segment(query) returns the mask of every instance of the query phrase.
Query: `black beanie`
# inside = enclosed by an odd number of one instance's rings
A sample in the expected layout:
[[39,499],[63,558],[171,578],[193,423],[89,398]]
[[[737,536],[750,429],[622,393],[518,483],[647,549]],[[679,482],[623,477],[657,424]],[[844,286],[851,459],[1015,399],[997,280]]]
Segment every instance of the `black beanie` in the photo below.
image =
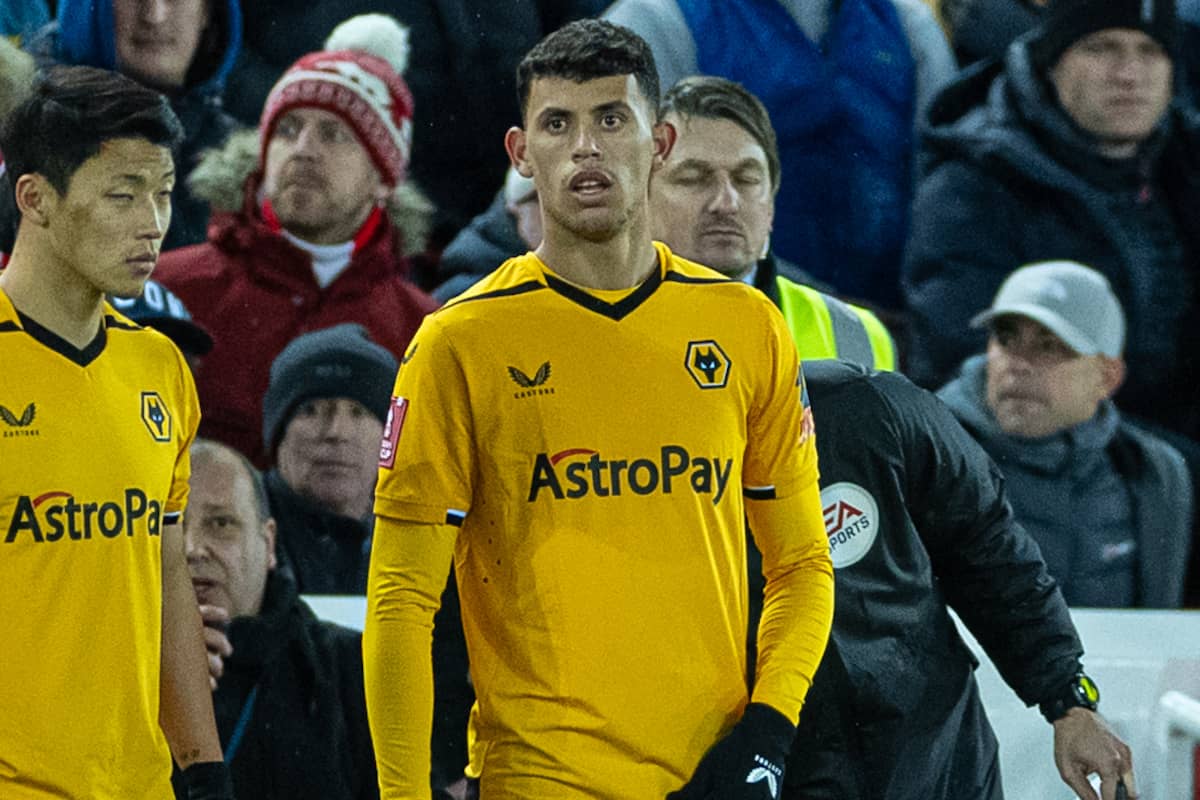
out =
[[1057,62],[1064,51],[1082,38],[1098,31],[1113,28],[1128,28],[1142,31],[1159,42],[1169,54],[1173,55],[1178,35],[1176,21],[1175,0],[1054,0],[1046,12],[1040,25],[1030,40],[1029,51],[1035,65],[1041,68],[1049,68]]
[[386,349],[370,340],[367,331],[360,324],[345,323],[302,335],[290,341],[275,359],[270,368],[269,384],[263,400],[263,439],[267,452],[272,455],[285,426],[301,403],[311,398],[349,398],[357,401],[385,423],[398,364],[394,356]]

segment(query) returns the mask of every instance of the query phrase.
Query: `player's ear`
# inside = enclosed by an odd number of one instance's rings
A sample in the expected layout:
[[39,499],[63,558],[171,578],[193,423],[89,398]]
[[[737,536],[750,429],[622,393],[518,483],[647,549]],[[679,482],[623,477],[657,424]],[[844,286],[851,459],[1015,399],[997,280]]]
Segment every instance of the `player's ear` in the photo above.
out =
[[532,170],[526,158],[526,135],[522,128],[513,125],[506,133],[504,140],[505,148],[514,169],[522,176],[526,178],[533,178]]
[[652,169],[657,170],[662,167],[669,155],[677,139],[677,130],[671,122],[661,121],[654,126],[652,133],[655,148]]
[[17,178],[14,188],[15,203],[22,219],[41,227],[48,225],[51,212],[59,198],[58,192],[41,173],[28,173]]

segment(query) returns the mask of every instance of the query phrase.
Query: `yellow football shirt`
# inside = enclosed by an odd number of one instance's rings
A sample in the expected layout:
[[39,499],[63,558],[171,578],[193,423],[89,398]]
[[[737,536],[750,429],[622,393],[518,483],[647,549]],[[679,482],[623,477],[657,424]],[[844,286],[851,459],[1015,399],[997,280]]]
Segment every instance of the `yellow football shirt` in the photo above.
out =
[[171,757],[158,721],[162,604],[161,529],[184,511],[188,482],[188,449],[200,416],[190,372],[178,350],[165,336],[130,322],[106,305],[103,331],[82,351],[17,313],[6,295],[0,290],[0,565],[0,616],[5,622],[0,658],[0,797],[9,800],[75,797],[81,800],[164,800],[171,797]]
[[[816,490],[816,456],[795,347],[781,315],[759,291],[681,259],[659,244],[660,270],[631,293],[586,292],[556,277],[532,254],[511,260],[464,296],[427,318],[403,360],[385,438],[375,505],[378,515],[414,522],[461,524],[454,557],[478,703],[474,720],[484,796],[513,798],[566,797],[659,798],[683,784],[707,748],[739,717],[747,699],[745,648],[747,601],[743,495],[765,499]],[[825,542],[819,529],[780,543],[771,551],[783,561]]]

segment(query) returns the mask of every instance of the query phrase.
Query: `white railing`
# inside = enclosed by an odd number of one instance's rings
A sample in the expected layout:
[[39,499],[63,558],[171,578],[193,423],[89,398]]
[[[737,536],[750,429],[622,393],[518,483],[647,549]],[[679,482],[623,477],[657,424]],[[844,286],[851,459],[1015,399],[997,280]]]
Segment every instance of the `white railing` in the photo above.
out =
[[[1193,753],[1200,737],[1200,674],[1200,611],[1150,611],[1073,609],[1072,614],[1085,647],[1085,667],[1100,686],[1102,714],[1133,751],[1139,793],[1142,800],[1198,800],[1193,782]],[[1001,767],[1006,796],[1018,800],[1058,798],[1071,794],[1054,768],[1052,729],[1035,709],[1026,708],[1002,680],[969,634],[968,641],[982,661],[978,676],[982,698],[1000,743]],[[365,598],[305,596],[319,616],[361,630],[365,614]]]
[[1165,798],[1195,798],[1196,789],[1193,785],[1194,755],[1200,740],[1200,701],[1179,691],[1168,691],[1159,699],[1154,731],[1154,741],[1163,765],[1161,773],[1164,779],[1164,787],[1161,796]]

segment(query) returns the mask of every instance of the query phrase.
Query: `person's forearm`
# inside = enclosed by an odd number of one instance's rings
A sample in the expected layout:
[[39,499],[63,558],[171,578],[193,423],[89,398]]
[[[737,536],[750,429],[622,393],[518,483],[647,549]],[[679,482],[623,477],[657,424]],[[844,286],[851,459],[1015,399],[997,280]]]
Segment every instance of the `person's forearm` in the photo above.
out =
[[[752,700],[771,706],[795,722],[827,643],[832,621],[833,605],[833,573],[825,534],[818,487],[814,484],[794,496],[771,501],[752,501],[747,504],[751,527],[763,556],[763,566],[766,584],[758,638],[758,662]],[[790,531],[786,537],[778,537],[776,531]]]
[[379,517],[376,524],[371,560],[367,613],[363,636],[364,674],[368,718],[373,742],[382,800],[430,800],[430,744],[433,714],[432,638],[434,618],[449,569],[456,530],[452,526],[409,523]]
[[196,763],[223,761],[223,757],[215,725],[206,652],[198,608],[184,556],[182,532],[179,525],[167,525],[163,533],[163,600],[160,687],[160,724],[175,759],[182,769]]

